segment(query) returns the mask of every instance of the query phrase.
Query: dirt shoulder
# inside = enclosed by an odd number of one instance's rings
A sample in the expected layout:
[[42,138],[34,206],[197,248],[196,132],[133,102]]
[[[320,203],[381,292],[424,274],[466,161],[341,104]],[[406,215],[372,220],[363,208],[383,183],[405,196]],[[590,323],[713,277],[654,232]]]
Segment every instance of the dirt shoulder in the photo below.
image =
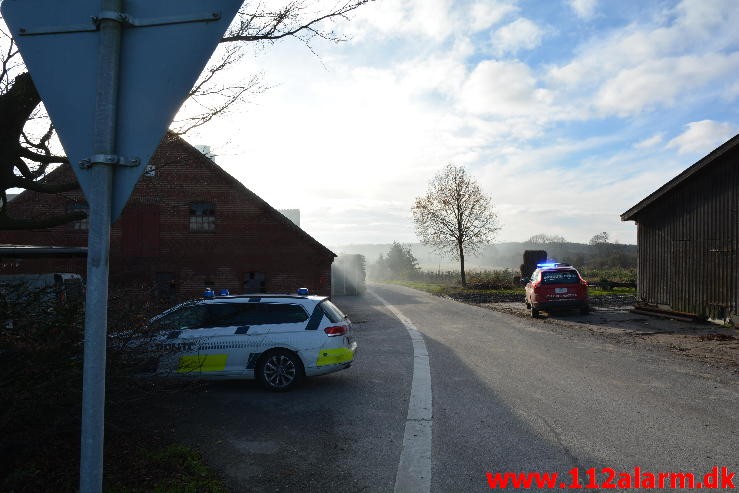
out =
[[[644,344],[727,369],[734,374],[739,375],[739,330],[704,322],[690,322],[641,314],[633,313],[633,299],[615,296],[602,298],[595,303],[589,315],[581,315],[576,312],[567,312],[552,314],[542,313],[542,322],[572,329],[598,334],[623,344]],[[496,300],[479,303],[469,300],[457,300],[474,304],[489,309],[524,318],[530,318],[530,314],[522,301]]]

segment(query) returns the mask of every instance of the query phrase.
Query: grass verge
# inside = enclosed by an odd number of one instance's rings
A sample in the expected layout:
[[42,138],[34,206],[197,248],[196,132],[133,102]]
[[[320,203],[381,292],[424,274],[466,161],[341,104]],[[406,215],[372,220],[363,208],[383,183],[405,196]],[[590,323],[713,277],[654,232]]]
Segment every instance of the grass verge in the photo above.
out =
[[227,493],[226,487],[213,471],[204,462],[200,453],[188,447],[176,443],[153,451],[145,449],[139,449],[132,461],[133,471],[137,471],[133,478],[129,472],[128,478],[120,477],[114,478],[105,489],[106,493],[198,493],[202,492],[215,493]]

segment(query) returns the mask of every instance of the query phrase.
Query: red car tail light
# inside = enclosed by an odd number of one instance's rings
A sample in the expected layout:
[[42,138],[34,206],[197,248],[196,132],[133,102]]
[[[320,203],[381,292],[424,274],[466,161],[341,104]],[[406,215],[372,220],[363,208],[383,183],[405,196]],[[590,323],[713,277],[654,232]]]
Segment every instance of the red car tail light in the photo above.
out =
[[327,327],[323,330],[329,337],[338,336],[346,334],[347,330],[347,327],[342,325],[338,325],[340,326],[333,326]]

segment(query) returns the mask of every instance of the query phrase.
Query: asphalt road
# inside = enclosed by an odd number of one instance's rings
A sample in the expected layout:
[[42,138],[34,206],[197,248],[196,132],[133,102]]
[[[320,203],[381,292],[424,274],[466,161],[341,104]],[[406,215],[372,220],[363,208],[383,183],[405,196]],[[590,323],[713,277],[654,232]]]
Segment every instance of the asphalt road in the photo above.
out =
[[204,449],[209,461],[224,474],[234,492],[293,491],[393,492],[406,429],[414,367],[414,349],[408,329],[395,314],[399,313],[421,333],[428,353],[433,403],[430,459],[406,440],[406,451],[419,461],[430,460],[430,492],[489,491],[486,472],[557,472],[571,482],[568,471],[578,466],[583,484],[587,483],[585,470],[596,467],[599,483],[605,480],[601,467],[632,473],[635,465],[648,472],[693,472],[701,476],[715,466],[739,471],[739,385],[736,376],[666,351],[619,344],[589,333],[572,331],[540,320],[528,320],[440,298],[401,287],[378,285],[370,288],[388,303],[390,308],[370,293],[362,297],[339,297],[334,301],[352,318],[360,349],[354,366],[348,370],[308,380],[302,387],[286,394],[269,394],[252,382],[221,382],[208,385],[207,390],[188,396],[188,408],[173,420],[183,437]]

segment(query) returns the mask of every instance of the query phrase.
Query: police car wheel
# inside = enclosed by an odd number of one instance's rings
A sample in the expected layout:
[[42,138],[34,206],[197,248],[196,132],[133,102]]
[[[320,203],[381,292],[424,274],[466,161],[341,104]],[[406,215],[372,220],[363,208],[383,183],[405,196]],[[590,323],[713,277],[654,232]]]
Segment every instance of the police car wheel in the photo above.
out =
[[285,391],[291,389],[301,381],[303,376],[303,368],[298,356],[291,352],[284,350],[276,350],[268,353],[261,358],[257,366],[257,378],[266,389],[273,391]]

